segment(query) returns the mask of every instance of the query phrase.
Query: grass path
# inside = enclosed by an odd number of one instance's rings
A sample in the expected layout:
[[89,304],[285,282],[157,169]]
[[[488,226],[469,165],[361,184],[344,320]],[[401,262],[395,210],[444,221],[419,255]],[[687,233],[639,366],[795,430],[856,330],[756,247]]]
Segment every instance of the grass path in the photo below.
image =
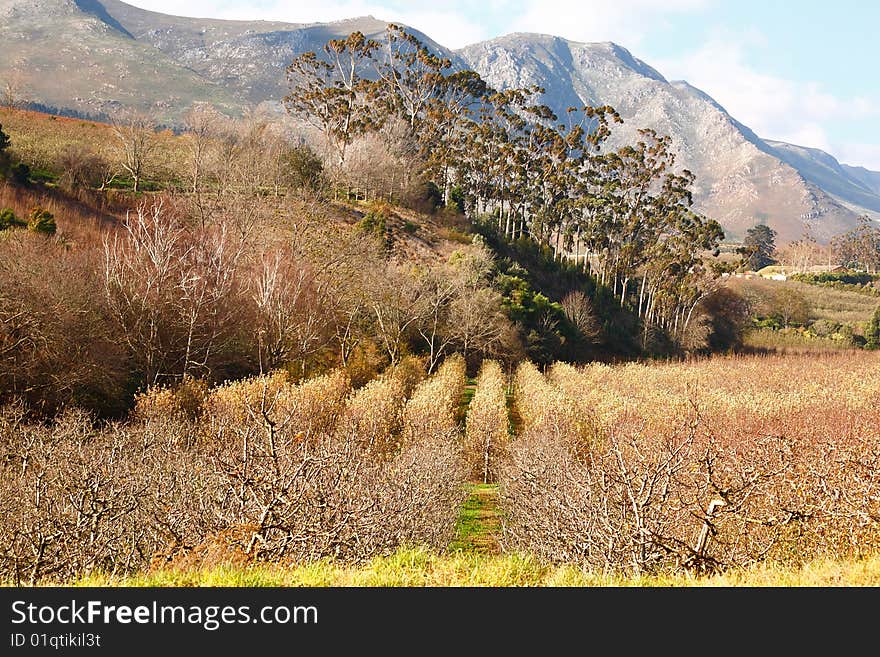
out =
[[500,554],[499,536],[501,527],[501,522],[497,507],[497,484],[470,483],[469,488],[469,495],[462,507],[459,514],[457,533],[457,537],[450,545],[449,550],[453,552],[465,552],[481,554]]
[[[498,506],[498,485],[473,481],[468,484],[468,495],[459,513],[456,539],[449,546],[449,552],[496,555],[501,553],[499,537],[501,532],[501,518]],[[469,378],[462,395],[462,417],[466,416],[467,408],[476,388],[475,380]],[[508,393],[507,402],[510,424],[514,433],[519,427],[519,417],[515,410],[512,394]]]

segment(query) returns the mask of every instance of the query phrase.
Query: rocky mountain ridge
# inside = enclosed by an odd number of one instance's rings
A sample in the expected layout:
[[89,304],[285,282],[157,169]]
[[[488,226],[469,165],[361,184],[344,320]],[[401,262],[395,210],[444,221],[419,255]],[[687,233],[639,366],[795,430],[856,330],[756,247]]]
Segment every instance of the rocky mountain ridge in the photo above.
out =
[[[611,104],[626,121],[616,138],[620,142],[633,139],[638,128],[649,127],[672,137],[679,165],[696,173],[695,208],[722,223],[731,239],[740,238],[749,227],[763,221],[778,231],[780,242],[800,238],[807,224],[822,242],[854,225],[860,213],[880,214],[880,173],[842,164],[824,152],[763,139],[730,115],[707,94],[683,81],[671,81],[621,46],[610,42],[585,44],[541,34],[511,34],[452,51],[417,33],[433,50],[451,58],[456,67],[471,67],[498,88],[538,84],[546,90],[542,100],[561,114],[568,105]],[[295,56],[356,30],[380,39],[387,24],[370,16],[328,23],[302,24],[262,21],[237,21],[176,17],[140,9],[117,0],[0,0],[0,38],[11,55],[0,62],[0,81],[18,76],[31,101],[93,113],[110,111],[122,105],[151,110],[170,123],[179,118],[193,102],[206,101],[231,114],[262,104],[276,107],[287,91],[285,68]]]

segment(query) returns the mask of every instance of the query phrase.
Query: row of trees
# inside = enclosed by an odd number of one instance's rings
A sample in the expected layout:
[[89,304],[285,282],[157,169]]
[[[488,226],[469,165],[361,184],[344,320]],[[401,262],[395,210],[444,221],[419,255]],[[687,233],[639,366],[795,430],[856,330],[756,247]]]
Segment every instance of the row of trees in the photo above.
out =
[[403,132],[408,148],[409,171],[435,186],[447,205],[456,197],[471,218],[490,222],[508,239],[528,237],[551,247],[558,258],[571,258],[613,290],[622,306],[629,304],[647,324],[659,325],[673,333],[686,329],[695,304],[704,296],[709,275],[702,263],[702,253],[714,250],[724,235],[720,225],[691,211],[693,175],[687,171],[677,172],[669,138],[643,129],[637,143],[613,150],[606,145],[621,117],[610,107],[570,107],[562,118],[537,101],[541,88],[494,91],[473,71],[454,71],[450,60],[432,53],[422,42],[399,26],[390,25],[381,44],[356,32],[345,39],[330,40],[320,53],[308,52],[295,59],[288,70],[290,93],[285,100],[288,111],[319,129],[332,159],[332,175],[340,176],[353,145],[364,136]]
[[522,351],[516,329],[504,313],[499,292],[492,287],[493,255],[478,239],[434,265],[389,260],[383,239],[320,213],[317,207],[301,202],[280,227],[272,210],[246,213],[259,199],[231,206],[202,223],[194,206],[171,197],[131,212],[121,227],[104,232],[103,242],[71,247],[31,231],[18,231],[0,241],[0,272],[5,282],[0,294],[0,389],[4,398],[23,397],[50,410],[72,400],[101,412],[122,411],[136,390],[155,384],[174,384],[189,379],[219,381],[286,367],[296,378],[334,366],[346,367],[355,383],[366,381],[387,365],[397,364],[409,353],[424,354],[428,371],[433,371],[449,352],[459,351],[472,360],[488,356],[514,357]]

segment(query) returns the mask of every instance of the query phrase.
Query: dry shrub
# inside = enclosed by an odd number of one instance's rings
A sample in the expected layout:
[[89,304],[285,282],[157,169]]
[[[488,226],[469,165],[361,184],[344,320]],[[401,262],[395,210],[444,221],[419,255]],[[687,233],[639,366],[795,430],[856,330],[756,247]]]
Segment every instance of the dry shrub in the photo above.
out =
[[535,364],[529,361],[524,361],[517,368],[514,381],[515,399],[519,415],[522,421],[524,430],[540,424],[544,421],[551,395],[552,388]]
[[391,369],[388,375],[400,381],[403,388],[405,398],[410,398],[414,390],[421,382],[425,380],[427,374],[426,367],[426,357],[422,356],[407,355],[395,365]]
[[316,434],[304,441],[293,423],[270,421],[255,407],[225,428],[224,440],[214,441],[216,463],[226,478],[232,506],[224,517],[224,526],[252,526],[248,539],[240,546],[244,553],[261,560],[308,560],[330,556],[342,559],[362,560],[404,545],[421,544],[442,548],[452,536],[465,475],[458,446],[446,436],[426,436],[400,448],[399,443],[400,421],[403,404],[402,384],[391,376],[376,380],[349,396],[338,424],[332,431]]
[[219,529],[213,510],[219,481],[199,454],[192,451],[190,432],[184,424],[171,421],[113,425],[95,430],[90,417],[79,411],[66,411],[51,426],[26,422],[20,410],[6,409],[0,416],[0,445],[3,488],[0,502],[0,579],[17,584],[34,584],[48,579],[62,581],[96,572],[113,575],[133,572],[145,567],[151,555],[161,547],[193,545],[207,533]]
[[23,231],[0,236],[0,396],[0,403],[16,397],[23,397],[35,408],[50,414],[69,402],[79,404],[103,412],[118,411],[125,379],[122,354],[108,314],[100,298],[95,296],[97,259],[95,253],[67,248],[61,240]]
[[486,483],[496,481],[498,462],[504,453],[509,437],[509,426],[506,402],[506,381],[500,364],[496,361],[487,361],[482,364],[477,380],[476,390],[468,408],[465,432],[466,452],[472,476]]
[[572,366],[561,362],[554,363],[547,378],[541,374],[532,362],[524,362],[518,367],[515,378],[515,402],[523,424],[523,430],[542,430],[556,436],[566,436],[582,447],[587,447],[596,440],[596,420],[590,400],[585,398],[580,388],[582,382],[579,370]]
[[[505,549],[527,549],[554,561],[574,562],[590,568],[641,573],[682,569],[703,571],[752,565],[765,560],[794,564],[817,558],[859,558],[880,550],[880,420],[876,377],[868,374],[878,363],[871,358],[815,357],[808,359],[728,359],[689,365],[556,368],[550,378],[568,399],[589,400],[594,407],[595,439],[585,444],[574,432],[560,431],[549,422],[532,423],[510,449],[501,484]],[[704,379],[701,387],[688,380],[695,375]]]
[[203,413],[209,390],[209,386],[206,381],[188,376],[176,386],[172,387],[165,385],[152,386],[142,393],[136,394],[133,412],[134,417],[142,420],[159,419],[165,417],[183,416],[190,420],[197,420]]
[[352,393],[347,401],[341,425],[342,430],[356,437],[373,453],[379,455],[388,455],[394,453],[399,448],[401,440],[402,418],[405,400],[404,385],[401,380],[392,376],[386,376],[375,379],[362,388]]
[[239,565],[260,561],[304,561],[328,557],[361,561],[410,545],[444,549],[453,536],[466,476],[459,444],[449,435],[426,435],[398,449],[403,384],[389,376],[347,398],[348,382],[343,372],[336,372],[293,386],[281,373],[211,389],[197,421],[189,420],[172,391],[157,388],[139,399],[139,416],[131,421],[97,427],[88,415],[70,410],[50,425],[28,422],[21,407],[4,409],[0,420],[0,581],[33,584],[49,581],[68,581],[91,573],[126,574],[152,567],[199,568],[220,564]]
[[350,386],[347,375],[342,370],[334,370],[327,374],[309,379],[297,384],[290,383],[288,372],[279,370],[266,375],[228,383],[213,389],[205,401],[205,414],[200,430],[212,440],[223,440],[230,429],[243,422],[263,423],[280,429],[289,430],[300,438],[310,439],[333,430],[343,411]]
[[460,430],[460,411],[462,394],[466,380],[466,367],[464,359],[460,354],[454,354],[446,359],[434,375],[418,385],[404,407],[403,416],[403,440],[405,445],[417,442],[424,437],[456,437]]

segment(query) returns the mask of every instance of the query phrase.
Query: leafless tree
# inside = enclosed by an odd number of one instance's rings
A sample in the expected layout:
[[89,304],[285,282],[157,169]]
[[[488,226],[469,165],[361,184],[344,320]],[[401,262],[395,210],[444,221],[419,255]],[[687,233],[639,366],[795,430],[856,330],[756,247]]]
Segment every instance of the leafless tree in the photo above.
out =
[[594,341],[599,335],[601,331],[598,319],[589,298],[583,291],[577,290],[571,292],[562,300],[561,304],[566,316],[571,323],[580,333],[584,338],[590,341]]
[[126,110],[119,113],[112,118],[112,128],[116,141],[116,148],[118,164],[132,179],[134,192],[138,192],[144,175],[151,163],[151,159],[157,147],[155,120],[150,115],[132,110]]

